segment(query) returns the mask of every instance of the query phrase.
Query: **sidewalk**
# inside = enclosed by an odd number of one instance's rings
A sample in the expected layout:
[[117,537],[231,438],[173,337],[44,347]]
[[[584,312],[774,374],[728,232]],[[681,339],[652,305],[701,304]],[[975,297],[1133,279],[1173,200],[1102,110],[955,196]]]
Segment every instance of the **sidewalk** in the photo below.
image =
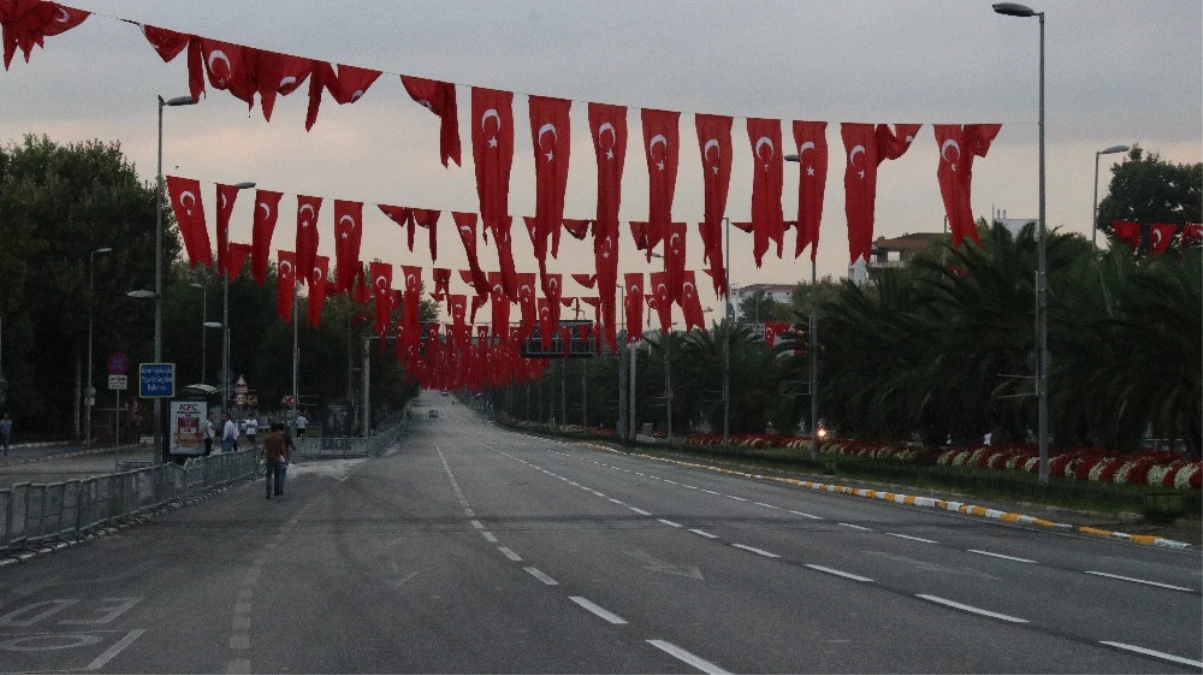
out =
[[[90,447],[83,443],[77,442],[63,443],[53,443],[23,444],[11,446],[7,455],[0,454],[0,467],[31,462],[36,462],[95,453],[113,452],[114,447],[113,443],[95,443]],[[126,440],[120,447],[124,449],[133,449],[139,445]]]
[[150,444],[139,447],[126,446],[116,450],[111,446],[104,448],[95,446],[91,451],[79,451],[32,458],[19,461],[0,462],[0,490],[19,483],[52,483],[114,473],[119,462],[139,461],[150,462],[157,459]]

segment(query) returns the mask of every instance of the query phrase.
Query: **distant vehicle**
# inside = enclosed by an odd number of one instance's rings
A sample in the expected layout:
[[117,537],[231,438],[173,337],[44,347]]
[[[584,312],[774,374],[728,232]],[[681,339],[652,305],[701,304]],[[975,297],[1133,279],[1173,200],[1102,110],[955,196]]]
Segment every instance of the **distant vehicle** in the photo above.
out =
[[435,419],[439,418],[439,411],[434,409],[430,409],[428,413],[428,417],[431,419]]
[[443,396],[449,396],[449,391],[447,390],[441,390],[440,394]]

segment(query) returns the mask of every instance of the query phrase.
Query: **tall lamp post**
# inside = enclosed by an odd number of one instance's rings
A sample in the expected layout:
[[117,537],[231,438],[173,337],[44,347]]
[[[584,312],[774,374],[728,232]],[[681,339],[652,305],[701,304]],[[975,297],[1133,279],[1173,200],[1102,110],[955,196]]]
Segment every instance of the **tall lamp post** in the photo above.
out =
[[[220,380],[222,391],[221,411],[223,415],[227,412],[229,399],[229,385],[232,374],[230,370],[230,342],[229,319],[229,281],[230,277],[229,270],[224,270],[222,274],[223,286],[222,320],[219,325],[222,329],[222,368]],[[241,182],[232,186],[240,190],[257,187],[255,182]]]
[[88,386],[85,390],[85,444],[91,447],[92,413],[94,399],[93,388],[94,384],[93,373],[93,350],[94,262],[95,255],[108,253],[112,251],[112,247],[101,247],[89,252],[89,304],[87,368]]
[[[816,252],[812,248],[811,268],[810,308],[808,326],[809,382],[809,390],[811,402],[811,435],[810,454],[812,460],[816,460],[818,456],[819,433],[818,414],[818,389],[817,330],[817,279]],[[786,161],[801,163],[800,155],[791,154],[784,157]],[[817,247],[817,241],[812,241],[810,246]]]
[[207,287],[203,283],[190,283],[190,287],[202,289],[202,350],[201,373],[199,383],[204,384],[206,370],[207,336],[205,329],[207,325]]
[[[156,188],[155,262],[155,323],[154,360],[157,364],[162,361],[162,243],[163,226],[162,222],[163,200],[163,186],[164,180],[162,168],[163,142],[163,107],[175,107],[195,104],[191,96],[181,96],[166,100],[158,95],[157,175]],[[162,412],[162,399],[156,398],[154,402],[153,415],[155,446],[158,451],[166,455],[163,445]]]
[[1092,218],[1091,222],[1092,228],[1092,250],[1097,250],[1097,219],[1098,195],[1099,159],[1101,155],[1127,152],[1130,148],[1126,145],[1115,145],[1099,151],[1095,152],[1094,195],[1092,206]]
[[1047,244],[1046,221],[1045,121],[1045,14],[1018,3],[1002,2],[993,5],[994,11],[1000,15],[1024,18],[1038,17],[1039,23],[1039,172],[1038,256],[1037,285],[1037,347],[1036,351],[1038,415],[1039,481],[1047,485],[1049,478],[1048,445],[1048,345],[1046,251]]

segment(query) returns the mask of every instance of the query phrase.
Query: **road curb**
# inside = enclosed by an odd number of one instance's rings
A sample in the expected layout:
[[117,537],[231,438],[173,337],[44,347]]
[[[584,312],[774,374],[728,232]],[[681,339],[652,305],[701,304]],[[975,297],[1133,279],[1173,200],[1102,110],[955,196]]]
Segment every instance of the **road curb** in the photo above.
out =
[[1014,524],[1033,525],[1063,532],[1070,532],[1095,537],[1121,540],[1139,544],[1181,550],[1194,548],[1190,543],[1148,535],[1140,535],[1057,522],[1037,517],[948,500],[903,494],[898,492],[851,487],[812,481],[749,473],[706,464],[663,458],[643,453],[625,453],[607,446],[589,442],[571,441],[575,445],[620,454],[626,454],[652,460],[694,468],[698,468],[741,477],[772,482],[824,492],[854,496],[928,508],[932,508]]
[[[71,458],[85,455],[110,453],[119,450],[126,450],[143,447],[139,444],[129,444],[121,446],[97,447],[63,453],[44,455],[9,461],[0,460],[0,468],[40,462]],[[27,447],[43,447],[57,445],[52,443],[41,446],[24,446]]]

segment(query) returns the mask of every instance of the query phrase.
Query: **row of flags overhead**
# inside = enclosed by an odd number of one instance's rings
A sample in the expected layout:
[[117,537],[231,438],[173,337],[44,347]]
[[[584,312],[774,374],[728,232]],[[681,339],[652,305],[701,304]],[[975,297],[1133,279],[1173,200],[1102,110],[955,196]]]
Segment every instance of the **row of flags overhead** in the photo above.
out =
[[[1170,247],[1179,233],[1179,225],[1175,224],[1153,223],[1148,225],[1148,250],[1151,255],[1159,255],[1165,253]],[[1140,249],[1142,242],[1142,224],[1134,221],[1116,221],[1111,225],[1116,238],[1128,245],[1134,252]],[[1190,241],[1203,241],[1203,224],[1195,223],[1189,223],[1181,226],[1181,241],[1183,246]]]
[[[265,119],[270,121],[277,97],[287,96],[307,85],[309,103],[305,127],[314,125],[325,93],[340,105],[358,102],[384,72],[280,53],[143,24],[136,24],[163,61],[170,62],[185,54],[190,94],[195,102],[210,89],[228,92],[253,108],[257,98]],[[795,259],[809,245],[815,259],[827,172],[826,122],[794,121],[792,143],[801,165],[797,218],[786,222],[782,213],[785,143],[780,119],[746,118],[746,130],[754,162],[750,228],[757,267],[771,249],[782,258],[784,231],[796,227]],[[508,203],[515,134],[514,92],[471,86],[471,141],[482,232],[505,239],[510,223]],[[878,164],[887,159],[896,159],[908,150],[921,124],[841,124],[846,162],[844,176],[850,260],[868,259],[873,235]],[[571,100],[529,95],[528,112],[536,175],[536,210],[532,226],[541,270],[549,237],[557,238],[564,219],[564,198],[571,156]],[[934,128],[941,159],[937,175],[954,243],[977,236],[970,208],[972,157],[985,156],[1000,124],[944,125]],[[705,218],[700,227],[704,257],[716,271],[722,258],[721,222],[726,211],[733,149],[731,116],[694,114],[697,143],[704,174]],[[640,108],[644,156],[649,179],[648,231],[656,242],[670,226],[681,146],[679,112]],[[603,230],[617,229],[627,142],[627,106],[588,102],[588,118],[598,172],[598,192],[595,219]],[[11,41],[28,55],[32,45],[81,23],[89,14],[43,0],[0,0],[7,58]],[[399,79],[412,99],[439,117],[440,159],[445,166],[462,163],[456,84],[400,74]],[[308,261],[307,249],[298,245],[298,254]]]

